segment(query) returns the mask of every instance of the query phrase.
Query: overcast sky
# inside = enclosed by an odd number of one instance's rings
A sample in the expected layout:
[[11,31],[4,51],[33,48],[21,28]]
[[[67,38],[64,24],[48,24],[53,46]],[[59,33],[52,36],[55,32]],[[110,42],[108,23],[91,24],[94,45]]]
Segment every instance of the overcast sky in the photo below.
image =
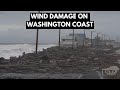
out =
[[[0,43],[35,43],[36,31],[37,30],[30,30],[26,29],[26,21],[29,21],[30,19],[30,12],[36,12],[34,11],[0,11]],[[120,38],[120,20],[120,11],[87,11],[91,13],[91,21],[94,21],[95,23],[95,29],[93,29],[97,32],[100,32],[104,34],[106,34],[111,36],[111,38],[115,39]],[[57,43],[58,41],[58,30],[39,30],[39,43]],[[72,34],[72,30],[62,30],[62,35],[60,36],[63,36],[71,32]],[[83,33],[84,30],[80,29],[81,30],[75,30],[75,33]],[[87,30],[86,33],[89,38],[90,35],[90,30]],[[96,36],[96,33],[94,33],[94,36]]]

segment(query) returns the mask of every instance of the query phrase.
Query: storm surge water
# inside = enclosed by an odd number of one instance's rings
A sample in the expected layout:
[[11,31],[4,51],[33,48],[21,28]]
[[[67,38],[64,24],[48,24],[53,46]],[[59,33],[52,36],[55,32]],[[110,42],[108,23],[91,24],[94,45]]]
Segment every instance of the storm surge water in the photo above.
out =
[[[23,54],[23,52],[28,53],[33,53],[35,50],[35,45],[33,44],[0,44],[0,57],[4,57],[5,59],[9,59],[12,55],[14,58],[14,56],[18,57],[18,56]],[[38,50],[41,51],[44,49],[46,49],[57,45],[53,44],[49,44],[47,45],[38,45]]]

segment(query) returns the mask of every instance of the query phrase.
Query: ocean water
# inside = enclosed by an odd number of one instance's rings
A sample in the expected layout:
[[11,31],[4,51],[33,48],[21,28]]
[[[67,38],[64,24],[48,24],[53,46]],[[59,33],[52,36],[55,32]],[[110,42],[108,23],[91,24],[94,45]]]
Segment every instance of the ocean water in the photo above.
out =
[[[8,59],[12,56],[14,56],[18,57],[18,56],[23,54],[23,52],[27,53],[31,53],[35,51],[35,45],[31,44],[0,44],[0,57],[5,57],[3,58]],[[38,50],[43,51],[41,50],[46,49],[50,47],[57,46],[54,44],[50,44],[48,45],[38,45]]]

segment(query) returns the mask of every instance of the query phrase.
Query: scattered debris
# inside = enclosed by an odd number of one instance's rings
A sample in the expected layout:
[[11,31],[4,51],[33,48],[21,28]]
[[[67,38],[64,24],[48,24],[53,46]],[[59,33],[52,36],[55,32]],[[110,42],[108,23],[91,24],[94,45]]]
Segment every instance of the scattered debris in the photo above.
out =
[[4,65],[2,66],[0,66],[1,68],[0,73],[6,72],[15,73],[13,72],[22,73],[78,73],[83,72],[81,73],[88,71],[88,69],[93,67],[97,67],[97,70],[102,70],[103,68],[107,68],[107,66],[111,66],[115,65],[120,66],[118,63],[114,63],[120,58],[120,55],[119,54],[115,54],[115,50],[117,49],[102,49],[88,48],[82,49],[84,48],[68,48],[50,47],[52,48],[44,49],[42,50],[44,51],[40,51],[36,54],[37,53],[31,53],[25,54],[25,51],[22,56],[16,57],[11,57],[7,62],[3,64],[3,61],[7,61],[5,59],[1,57],[0,60],[0,65]]

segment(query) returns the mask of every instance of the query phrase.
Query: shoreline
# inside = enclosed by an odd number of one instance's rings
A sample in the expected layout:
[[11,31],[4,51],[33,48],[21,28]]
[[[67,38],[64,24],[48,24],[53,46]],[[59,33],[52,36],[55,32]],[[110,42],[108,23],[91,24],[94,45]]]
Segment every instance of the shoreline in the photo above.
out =
[[[28,53],[34,53],[35,51],[35,46],[37,45],[29,44],[7,44],[9,45],[5,44],[7,45],[0,45],[0,57],[2,57],[6,59],[10,59],[10,57],[16,57],[14,56],[18,57],[20,57],[18,56],[23,54],[23,52]],[[46,45],[48,44],[44,45],[40,44],[39,46],[38,44],[38,50],[42,51],[40,50],[45,49],[50,47],[55,46],[57,45],[54,44],[50,44]]]
[[[21,45],[22,44],[26,44],[37,45],[34,43],[0,43],[0,45],[9,45],[20,44]],[[38,45],[53,45],[51,44],[55,45],[59,45],[56,43],[38,43]]]

